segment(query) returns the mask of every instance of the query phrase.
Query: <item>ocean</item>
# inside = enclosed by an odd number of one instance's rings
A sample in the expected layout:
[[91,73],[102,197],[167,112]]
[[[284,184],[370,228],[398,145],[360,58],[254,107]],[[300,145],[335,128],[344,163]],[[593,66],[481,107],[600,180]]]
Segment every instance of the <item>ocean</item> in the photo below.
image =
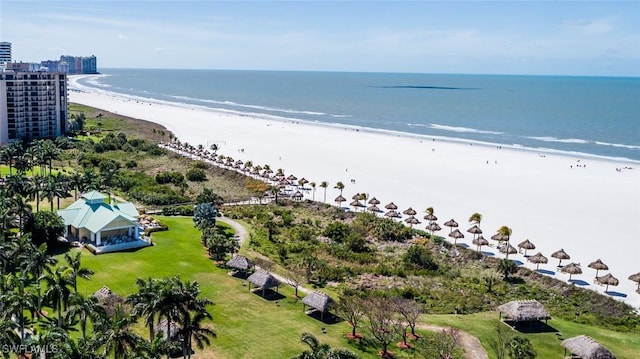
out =
[[130,96],[219,109],[252,115],[273,117],[369,130],[407,133],[417,136],[527,148],[543,152],[558,152],[628,160],[640,162],[640,78],[494,75],[315,72],[208,70],[108,69],[101,69],[102,77],[81,79],[81,84]]

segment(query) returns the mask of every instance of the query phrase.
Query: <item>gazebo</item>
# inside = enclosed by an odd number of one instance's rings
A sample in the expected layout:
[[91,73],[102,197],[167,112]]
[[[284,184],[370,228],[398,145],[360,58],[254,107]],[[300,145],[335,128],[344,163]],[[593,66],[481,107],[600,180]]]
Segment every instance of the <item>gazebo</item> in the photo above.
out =
[[303,312],[306,308],[308,306],[314,310],[319,311],[321,320],[323,320],[323,316],[325,312],[329,312],[334,302],[332,298],[325,294],[320,292],[314,291],[303,298],[302,302],[303,306]]
[[[265,271],[259,270],[249,276],[247,279],[249,283],[262,290],[262,296],[264,297],[266,289],[273,288],[271,287],[276,287],[276,293],[280,284],[281,284],[279,280],[269,273]],[[251,290],[251,285],[249,285],[249,290]]]
[[570,358],[577,359],[615,359],[616,357],[606,348],[590,337],[585,335],[582,335],[574,337],[562,341],[561,345],[565,348],[565,357],[568,351],[572,354]]
[[226,262],[226,266],[235,270],[233,272],[237,271],[245,273],[249,271],[254,267],[254,263],[251,260],[244,256],[239,254],[235,254],[230,260]]
[[529,324],[543,320],[552,319],[549,313],[542,304],[535,300],[515,300],[498,306],[497,309],[500,313],[500,317],[504,322],[509,321],[513,323],[514,327],[520,323],[524,322]]

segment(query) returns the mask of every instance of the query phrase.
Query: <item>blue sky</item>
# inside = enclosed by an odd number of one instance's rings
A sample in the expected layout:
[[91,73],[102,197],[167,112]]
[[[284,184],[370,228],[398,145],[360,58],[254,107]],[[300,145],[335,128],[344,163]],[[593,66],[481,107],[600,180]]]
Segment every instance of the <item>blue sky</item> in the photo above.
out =
[[35,61],[58,58],[63,54],[82,56],[97,55],[99,67],[147,68],[240,69],[399,72],[632,76],[640,75],[640,1],[616,1],[602,2],[580,1],[561,2],[553,1],[446,1],[385,2],[381,1],[199,1],[99,1],[81,0],[57,2],[51,1],[0,0],[0,41],[12,41],[14,61]]

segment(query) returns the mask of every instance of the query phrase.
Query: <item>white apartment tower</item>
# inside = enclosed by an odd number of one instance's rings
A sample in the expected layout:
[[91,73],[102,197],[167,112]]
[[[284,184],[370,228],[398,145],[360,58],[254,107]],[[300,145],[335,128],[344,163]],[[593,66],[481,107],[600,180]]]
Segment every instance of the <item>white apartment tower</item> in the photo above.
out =
[[12,59],[11,43],[9,42],[0,42],[0,68],[4,68],[4,64],[7,63],[11,63]]
[[54,138],[67,133],[67,75],[63,73],[39,72],[26,72],[0,71],[0,144],[5,144],[14,139],[30,140],[40,138]]

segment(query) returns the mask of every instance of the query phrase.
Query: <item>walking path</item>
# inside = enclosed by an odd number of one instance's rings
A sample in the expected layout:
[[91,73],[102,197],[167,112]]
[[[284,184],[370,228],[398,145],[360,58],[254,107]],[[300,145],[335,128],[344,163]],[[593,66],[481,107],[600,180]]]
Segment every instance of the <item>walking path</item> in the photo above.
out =
[[[464,359],[488,359],[488,355],[477,338],[466,332],[459,330],[459,343],[464,351]],[[231,226],[235,231],[238,242],[240,247],[248,236],[247,230],[239,223],[227,217],[218,217],[217,220]],[[416,327],[420,329],[432,331],[440,331],[448,328],[438,326],[423,324],[418,324]],[[283,283],[289,283],[286,277],[274,273],[270,273]],[[298,287],[298,291],[307,294],[313,291],[302,286]]]

